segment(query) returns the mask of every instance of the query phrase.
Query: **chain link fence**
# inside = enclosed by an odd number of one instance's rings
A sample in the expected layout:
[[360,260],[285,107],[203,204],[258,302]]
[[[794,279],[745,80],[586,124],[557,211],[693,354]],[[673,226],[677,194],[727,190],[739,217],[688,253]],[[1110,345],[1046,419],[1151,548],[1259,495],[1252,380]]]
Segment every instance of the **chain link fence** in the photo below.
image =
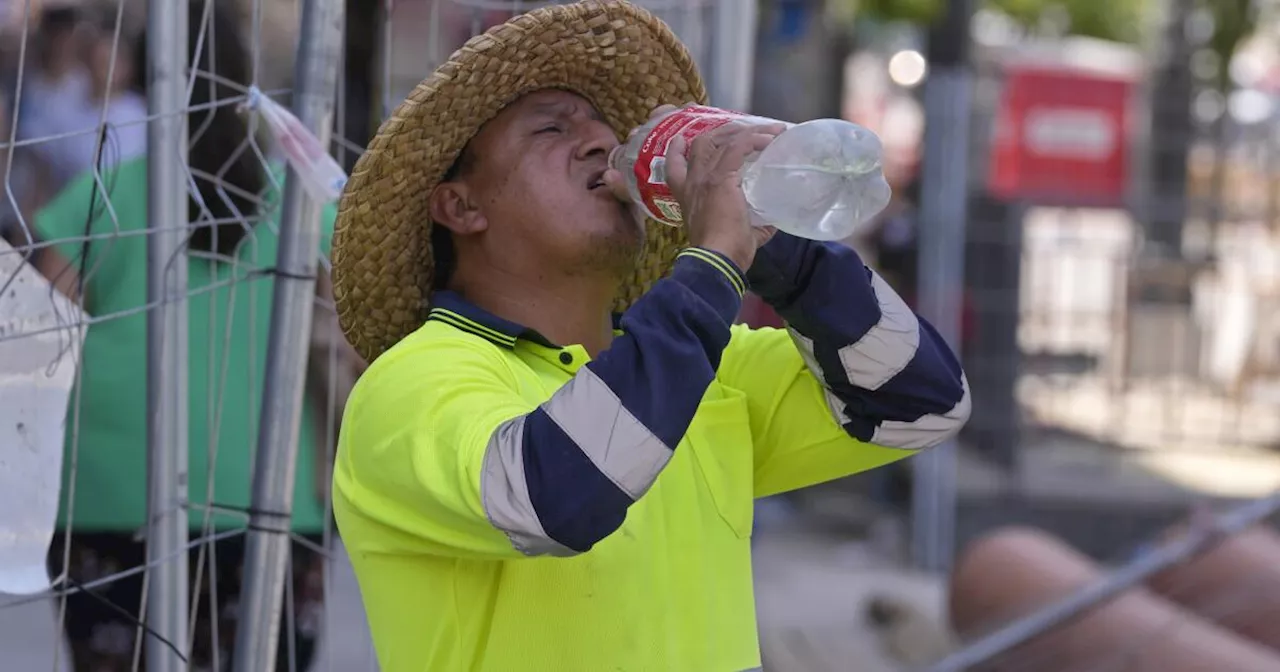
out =
[[[409,89],[472,34],[545,2],[495,0],[347,2],[343,0],[193,0],[189,2],[21,0],[0,5],[0,160],[3,288],[0,339],[6,408],[0,420],[7,507],[3,526],[17,550],[0,558],[6,669],[269,669],[377,669],[356,589],[332,523],[327,483],[343,401],[362,366],[337,329],[327,275],[334,205],[314,202],[294,183],[280,147],[250,106],[258,94],[291,108],[349,170],[377,126]],[[719,103],[745,108],[750,92],[754,8],[713,0],[643,2],[670,23],[693,50]],[[10,445],[26,445],[22,461],[7,453]]]
[[[0,236],[0,500],[14,553],[0,556],[0,645],[14,669],[70,669],[103,660],[104,669],[140,669],[144,655],[154,669],[231,669],[276,657],[281,669],[376,670],[357,592],[332,523],[326,483],[343,402],[362,366],[338,333],[326,276],[333,206],[311,202],[289,179],[282,154],[257,116],[243,109],[256,91],[295,110],[349,170],[382,119],[411,88],[468,37],[543,2],[516,0],[195,0],[189,5],[139,0],[0,2]],[[1202,498],[1249,499],[1280,487],[1277,341],[1275,136],[1255,123],[1226,133],[1206,122],[1190,138],[1157,129],[1144,142],[1190,154],[1186,255],[1152,257],[1143,224],[1163,199],[1140,193],[1120,209],[1075,202],[1042,206],[994,197],[978,186],[967,229],[965,360],[978,404],[965,438],[959,480],[961,542],[1006,523],[1028,523],[1051,529],[1094,557],[1117,564]],[[643,3],[669,22],[694,53],[717,105],[750,108],[757,33],[755,3],[742,0],[653,0]],[[982,70],[975,94],[975,144],[981,156],[993,140],[1002,77]],[[1040,669],[1043,659],[1005,658],[1000,669]],[[1175,622],[1134,646],[1153,646],[1177,633]],[[1091,669],[1125,669],[1119,652]],[[1238,595],[1223,595],[1216,615],[1229,614]],[[57,521],[46,568],[50,521]],[[53,600],[39,584],[52,578]]]

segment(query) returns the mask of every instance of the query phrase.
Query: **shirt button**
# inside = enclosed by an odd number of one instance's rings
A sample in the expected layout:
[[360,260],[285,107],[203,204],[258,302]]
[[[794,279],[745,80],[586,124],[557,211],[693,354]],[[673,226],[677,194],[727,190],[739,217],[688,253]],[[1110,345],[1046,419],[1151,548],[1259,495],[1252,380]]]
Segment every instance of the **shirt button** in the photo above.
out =
[[561,351],[559,355],[559,359],[561,363],[565,365],[569,365],[573,363],[573,358],[572,354],[566,351]]

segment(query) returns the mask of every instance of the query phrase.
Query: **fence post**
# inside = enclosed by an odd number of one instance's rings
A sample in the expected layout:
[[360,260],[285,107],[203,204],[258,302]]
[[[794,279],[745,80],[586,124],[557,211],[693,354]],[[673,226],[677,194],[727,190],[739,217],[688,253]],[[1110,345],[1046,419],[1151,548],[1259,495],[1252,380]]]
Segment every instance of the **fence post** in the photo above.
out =
[[[919,311],[958,352],[961,322],[960,290],[964,287],[964,254],[968,199],[970,108],[973,81],[969,61],[970,24],[974,0],[952,0],[947,6],[946,14],[930,33],[928,46],[930,70],[925,92],[926,122],[919,227]],[[918,569],[936,572],[948,572],[953,555],[956,500],[956,442],[950,441],[913,459],[912,512],[913,558]]]
[[[285,181],[276,276],[254,476],[250,521],[246,541],[243,590],[240,599],[242,619],[237,630],[233,669],[237,672],[260,672],[275,669],[283,594],[290,551],[289,531],[305,385],[323,204],[310,197],[291,167]],[[293,113],[327,147],[331,131],[336,84],[341,56],[345,0],[305,0],[303,7],[292,106]]]
[[148,634],[145,649],[148,670],[167,672],[186,671],[188,600],[188,515],[184,505],[187,499],[188,433],[188,270],[185,249],[188,224],[186,81],[188,53],[187,3],[170,0],[148,0],[147,46],[150,57],[147,66],[149,116],[147,150],[148,182],[147,299],[152,308],[147,312],[147,436],[148,452],[146,553],[147,565],[146,623],[154,634]]
[[725,2],[718,2],[713,6],[714,16],[709,76],[710,99],[712,104],[730,109],[746,111],[750,106],[752,95],[758,14],[758,0],[737,0],[732,4]]

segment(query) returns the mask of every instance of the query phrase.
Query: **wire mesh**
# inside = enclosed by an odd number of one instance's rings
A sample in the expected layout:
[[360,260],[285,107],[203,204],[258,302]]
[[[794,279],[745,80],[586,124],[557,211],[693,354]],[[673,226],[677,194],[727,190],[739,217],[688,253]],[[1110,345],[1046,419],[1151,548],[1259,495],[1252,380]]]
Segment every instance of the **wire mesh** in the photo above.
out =
[[[1143,259],[1143,224],[1120,210],[977,203],[969,223],[969,296],[980,327],[962,345],[979,404],[965,445],[1003,464],[993,486],[962,483],[961,537],[1012,522],[1041,522],[1091,554],[1117,564],[1179,512],[1188,495],[1257,497],[1280,485],[1269,455],[1280,438],[1274,317],[1274,202],[1252,173],[1275,165],[1275,137],[1252,130],[1250,150],[1234,153],[1221,227],[1209,221],[1208,194],[1195,182],[1187,237],[1216,249],[1212,264],[1154,268]],[[137,1],[82,2],[72,31],[53,2],[18,1],[19,19],[0,36],[0,232],[13,248],[7,254],[44,274],[53,323],[34,322],[0,330],[0,346],[54,337],[68,344],[37,367],[74,366],[77,382],[67,407],[64,463],[63,512],[49,564],[56,594],[0,599],[0,644],[15,669],[71,668],[60,632],[81,622],[76,610],[95,610],[119,626],[90,631],[77,646],[122,660],[120,669],[140,669],[145,632],[136,625],[146,578],[141,520],[115,521],[101,482],[144,451],[145,439],[111,441],[103,429],[127,415],[144,424],[142,323],[160,303],[140,296],[129,263],[144,265],[145,240],[157,231],[138,210],[147,193],[135,170],[145,155],[145,127],[151,119],[125,82],[145,72],[129,61],[147,24]],[[182,252],[200,275],[189,283],[191,430],[190,573],[193,584],[182,650],[207,657],[208,670],[229,666],[247,512],[248,467],[258,428],[284,177],[280,154],[251,115],[242,139],[226,147],[217,165],[192,159],[181,176],[197,199],[186,231],[216,231],[203,250],[190,243]],[[332,299],[323,280],[316,291],[314,326],[295,337],[308,343],[307,442],[297,485],[315,524],[295,527],[282,626],[282,669],[373,670],[376,663],[351,574],[334,527],[326,485],[343,404],[361,365],[337,331]],[[549,3],[520,0],[446,0],[367,3],[349,1],[331,148],[349,169],[378,124],[417,82],[467,38],[517,13]],[[243,76],[197,65],[187,78],[191,154],[218,130],[217,113],[237,110],[253,85],[278,101],[289,102],[301,0],[246,0],[233,6],[248,60]],[[726,22],[741,5],[727,0],[644,1],[684,38],[721,101],[749,98],[726,45],[753,42],[755,25]],[[1227,619],[1244,608],[1262,579],[1243,577],[1229,591],[1152,629],[1132,645],[1157,648],[1189,623]],[[1181,495],[1173,513],[1156,521],[1106,527],[1100,517],[1119,518],[1115,502],[1149,488]],[[1211,142],[1156,133],[1150,143],[1191,146],[1193,178],[1218,156]],[[1051,669],[1045,654],[1029,648],[999,659],[994,669]],[[98,59],[57,80],[59,37],[68,35],[77,57]],[[221,41],[207,20],[188,37],[200,54],[218,49]],[[1130,650],[1101,652],[1090,670],[1124,669],[1134,659]],[[1052,502],[1071,522],[1036,520],[1037,498]],[[262,183],[248,189],[235,174],[245,164],[261,169]],[[97,343],[110,336],[136,345],[127,357]],[[198,16],[233,3],[196,0],[191,11]],[[982,95],[977,96],[978,125],[992,123]],[[20,282],[15,272],[0,280],[0,298]],[[72,298],[83,316],[53,300],[54,292]],[[117,82],[108,96],[94,93],[96,81]],[[144,490],[141,474],[116,489]],[[225,231],[240,241],[229,249],[216,244]],[[67,99],[88,98],[74,119]],[[1164,587],[1171,597],[1196,586]],[[48,213],[74,214],[52,222]]]
[[[190,520],[191,540],[182,551],[144,563],[146,512],[137,493],[145,492],[145,317],[167,301],[143,296],[146,242],[159,230],[147,224],[148,182],[146,87],[145,36],[176,28],[146,21],[143,2],[17,3],[24,19],[5,25],[0,94],[0,169],[5,187],[0,215],[10,254],[45,274],[50,306],[55,292],[74,298],[84,317],[63,313],[57,323],[5,330],[0,342],[33,342],[41,333],[85,338],[83,358],[68,362],[60,351],[40,371],[57,363],[75,367],[78,381],[66,410],[64,500],[48,564],[53,586],[53,619],[41,615],[51,601],[42,596],[0,601],[7,627],[5,649],[19,669],[140,669],[151,626],[143,627],[149,571],[189,554],[193,586],[182,641],[163,642],[201,669],[222,669],[229,663],[248,503],[249,469],[258,422],[284,178],[281,156],[253,117],[236,112],[252,86],[288,104],[288,78],[296,36],[297,3],[272,1],[227,3],[198,0],[190,5],[192,65],[183,84],[190,161],[176,169],[194,196],[181,247],[162,267],[184,258],[193,270],[183,298],[190,306],[190,357],[182,374],[190,385],[191,497],[174,513]],[[306,472],[300,501],[309,501],[310,522],[295,521],[295,580],[289,584],[283,669],[305,669],[321,638],[324,560],[333,555],[323,498],[324,457],[331,454],[341,398],[358,368],[338,335],[326,279],[316,285],[317,328],[292,336],[312,353],[304,444]],[[42,450],[63,453],[60,437]],[[6,292],[19,279],[16,273],[3,279]],[[327,267],[327,252],[318,248],[313,254]],[[56,645],[65,630],[71,644]]]
[[[0,333],[0,341],[26,342],[44,336],[85,338],[85,351],[73,362],[77,380],[67,407],[62,506],[49,560],[53,594],[0,599],[0,619],[26,626],[6,630],[5,651],[27,669],[143,669],[147,641],[157,634],[145,615],[150,570],[178,558],[175,552],[144,562],[146,517],[128,491],[142,492],[146,474],[111,462],[144,465],[144,320],[166,302],[140,296],[134,273],[145,267],[146,242],[159,231],[146,223],[147,163],[146,64],[138,60],[147,34],[168,28],[149,21],[141,0],[88,1],[62,5],[19,2],[22,19],[7,23],[1,52],[0,167],[5,187],[0,223],[13,255],[45,275],[50,306],[55,294],[69,296],[83,313]],[[248,0],[236,3],[196,0],[190,5],[192,61],[185,87],[190,160],[178,169],[194,198],[181,252],[192,270],[184,300],[189,304],[190,494],[183,506],[192,526],[186,547],[191,583],[184,640],[162,643],[190,658],[194,669],[226,669],[230,664],[241,588],[252,449],[258,428],[284,184],[282,155],[254,116],[237,113],[253,87],[288,105],[302,0]],[[321,248],[313,328],[292,336],[308,347],[306,407],[294,508],[291,580],[285,582],[279,669],[377,669],[355,587],[333,527],[327,485],[342,405],[362,365],[339,333],[327,279],[328,255]],[[400,98],[463,40],[510,16],[547,2],[394,2],[350,4],[334,117],[333,154],[349,168],[376,126]],[[709,63],[713,1],[672,0],[648,4],[674,26],[702,62]],[[244,63],[235,63],[234,41],[244,46]],[[45,449],[62,454],[62,440]],[[245,128],[227,135],[238,118]]]

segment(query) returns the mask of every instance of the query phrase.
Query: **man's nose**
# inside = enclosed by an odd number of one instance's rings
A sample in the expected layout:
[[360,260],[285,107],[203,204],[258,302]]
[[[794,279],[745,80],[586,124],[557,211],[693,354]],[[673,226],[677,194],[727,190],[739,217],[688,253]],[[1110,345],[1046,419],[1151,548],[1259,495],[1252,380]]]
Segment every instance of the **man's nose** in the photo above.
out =
[[595,158],[599,156],[606,157],[619,143],[617,138],[613,131],[607,124],[597,121],[591,121],[583,126],[581,143],[578,149],[578,158],[583,159]]

